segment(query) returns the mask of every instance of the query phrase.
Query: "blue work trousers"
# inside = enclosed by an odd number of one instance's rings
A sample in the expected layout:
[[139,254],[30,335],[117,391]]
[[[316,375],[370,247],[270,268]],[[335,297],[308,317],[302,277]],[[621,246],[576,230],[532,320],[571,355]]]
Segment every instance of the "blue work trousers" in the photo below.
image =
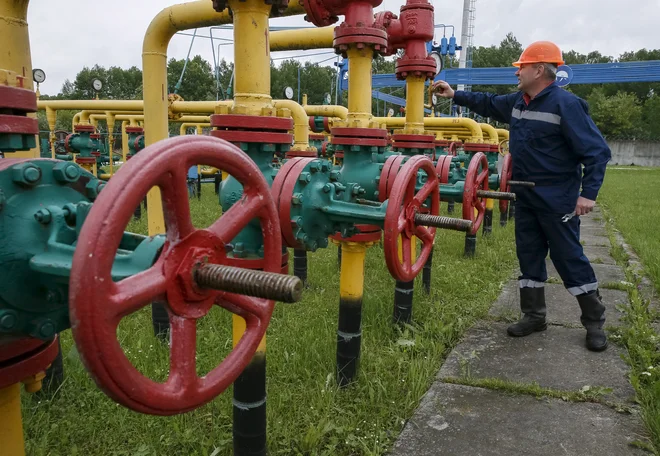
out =
[[577,296],[598,289],[598,283],[591,265],[584,253],[580,240],[580,220],[578,215],[570,218],[565,214],[550,213],[517,203],[515,209],[515,233],[517,252],[521,274],[519,278],[521,288],[528,287],[542,287],[547,278],[546,264],[545,260],[549,250],[551,259],[565,286],[572,295]]

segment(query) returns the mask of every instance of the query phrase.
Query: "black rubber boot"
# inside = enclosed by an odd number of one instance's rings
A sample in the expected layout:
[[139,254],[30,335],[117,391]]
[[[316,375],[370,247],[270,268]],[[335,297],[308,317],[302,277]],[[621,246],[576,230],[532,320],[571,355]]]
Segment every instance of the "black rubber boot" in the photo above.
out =
[[508,327],[506,332],[513,337],[522,337],[537,332],[543,331],[547,329],[546,316],[546,310],[544,288],[526,288],[520,288],[520,302],[521,310],[524,315],[518,322]]
[[608,345],[607,337],[604,330],[602,329],[605,322],[605,307],[602,303],[602,299],[598,290],[594,291],[580,295],[576,297],[580,306],[582,313],[581,318],[581,322],[587,331],[586,340],[587,349],[594,351],[602,351],[606,349]]

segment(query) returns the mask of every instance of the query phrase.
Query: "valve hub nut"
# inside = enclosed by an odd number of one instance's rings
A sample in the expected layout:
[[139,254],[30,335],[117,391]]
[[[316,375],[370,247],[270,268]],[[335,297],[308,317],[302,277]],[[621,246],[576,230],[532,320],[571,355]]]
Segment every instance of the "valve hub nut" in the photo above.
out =
[[79,167],[74,164],[70,163],[58,163],[53,169],[53,174],[56,180],[63,183],[68,182],[73,182],[77,181],[81,174]]

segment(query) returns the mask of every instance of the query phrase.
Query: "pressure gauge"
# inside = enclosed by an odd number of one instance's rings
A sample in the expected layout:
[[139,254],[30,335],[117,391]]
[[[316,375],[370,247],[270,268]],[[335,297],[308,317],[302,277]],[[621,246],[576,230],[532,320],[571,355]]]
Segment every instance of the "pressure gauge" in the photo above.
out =
[[42,69],[33,69],[33,81],[39,84],[44,82],[46,78],[46,74],[45,73]]
[[102,89],[103,85],[100,79],[94,79],[92,82],[92,86],[95,91],[99,91]]
[[392,117],[394,114],[394,109],[392,108],[391,107],[388,111],[388,117]]
[[325,93],[324,97],[324,101],[326,105],[329,105],[331,102],[331,94],[329,93]]
[[437,106],[438,102],[438,98],[436,94],[433,94],[431,100],[431,102],[433,106]]
[[438,52],[431,52],[430,55],[434,60],[436,64],[436,76],[441,72],[443,68],[443,64],[442,57]]
[[284,90],[284,97],[290,100],[293,98],[294,92],[292,87],[286,87]]

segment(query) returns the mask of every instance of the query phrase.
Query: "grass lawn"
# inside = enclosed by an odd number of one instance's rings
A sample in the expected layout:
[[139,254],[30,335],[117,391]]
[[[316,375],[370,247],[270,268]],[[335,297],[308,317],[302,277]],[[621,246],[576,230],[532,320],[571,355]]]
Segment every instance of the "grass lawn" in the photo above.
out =
[[[656,289],[660,291],[660,234],[658,230],[660,223],[660,205],[658,205],[658,195],[660,191],[660,168],[618,168],[608,169],[603,187],[599,196],[599,201],[603,207],[610,230],[610,238],[616,243],[612,229],[618,229],[626,241],[634,250],[643,264],[645,275],[654,282]],[[642,410],[642,416],[649,431],[656,454],[660,454],[660,344],[658,314],[659,309],[653,305],[640,294],[639,278],[634,275],[627,263],[628,257],[623,248],[615,247],[612,253],[618,263],[624,267],[628,281],[632,284],[628,289],[631,303],[619,334],[614,334],[613,339],[620,339],[628,351],[627,360],[631,367],[630,379],[637,393],[637,400]]]
[[[424,295],[420,283],[415,284],[414,324],[401,330],[392,325],[394,282],[386,269],[382,247],[369,248],[366,264],[363,318],[362,354],[358,382],[350,387],[340,391],[335,384],[335,352],[339,291],[339,276],[336,246],[309,254],[309,289],[305,292],[303,301],[292,305],[278,304],[268,331],[268,446],[272,455],[373,455],[386,453],[430,385],[443,360],[465,331],[478,319],[483,317],[516,267],[512,224],[502,230],[497,224],[500,215],[496,212],[493,236],[484,240],[480,236],[475,260],[465,260],[462,256],[464,237],[461,233],[440,232],[436,239],[431,296]],[[157,417],[138,414],[116,405],[97,388],[83,368],[68,332],[62,335],[66,381],[51,399],[27,395],[22,396],[27,455],[231,455],[231,389],[207,405],[193,412],[173,417]],[[168,368],[168,350],[152,336],[149,308],[123,320],[117,334],[127,354],[142,372],[155,379],[166,379]],[[228,312],[215,310],[198,325],[198,372],[202,374],[217,365],[231,348],[231,317]],[[212,186],[205,185],[201,202],[192,201],[193,222],[199,227],[209,225],[218,215],[218,204]],[[146,219],[132,224],[130,230],[146,232]]]

